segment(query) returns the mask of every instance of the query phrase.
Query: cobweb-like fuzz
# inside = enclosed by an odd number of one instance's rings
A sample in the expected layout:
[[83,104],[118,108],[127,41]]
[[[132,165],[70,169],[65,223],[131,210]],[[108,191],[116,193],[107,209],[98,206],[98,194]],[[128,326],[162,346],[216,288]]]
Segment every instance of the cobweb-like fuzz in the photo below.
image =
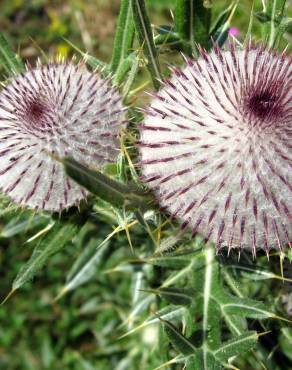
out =
[[282,248],[291,243],[291,208],[292,204],[291,189],[291,135],[292,131],[291,74],[291,58],[276,53],[261,46],[250,46],[244,50],[236,50],[232,45],[230,51],[222,51],[216,47],[209,55],[202,50],[199,60],[186,60],[187,65],[182,69],[174,68],[172,77],[154,98],[141,128],[140,149],[143,178],[153,190],[161,206],[167,208],[171,215],[180,219],[183,227],[191,226],[193,234],[200,233],[208,240],[215,242],[218,249],[223,246],[243,248],[250,247],[255,255],[257,248],[263,248],[268,252],[270,248]]
[[72,205],[78,205],[81,199],[86,197],[86,191],[67,177],[61,164],[52,158],[69,156],[86,165],[97,168],[115,160],[118,153],[119,143],[118,136],[125,121],[125,111],[122,105],[122,100],[116,88],[112,87],[109,80],[100,78],[97,74],[88,72],[83,64],[75,65],[68,63],[53,63],[29,70],[13,79],[3,89],[0,94],[0,189],[12,198],[16,203],[36,209],[59,211]]

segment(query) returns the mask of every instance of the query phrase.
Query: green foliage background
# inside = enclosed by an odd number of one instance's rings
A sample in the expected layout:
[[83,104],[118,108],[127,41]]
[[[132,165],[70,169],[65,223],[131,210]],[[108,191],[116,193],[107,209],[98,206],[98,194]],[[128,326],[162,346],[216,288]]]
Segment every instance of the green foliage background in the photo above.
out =
[[[61,215],[36,214],[15,208],[5,197],[1,198],[0,219],[0,299],[4,300],[12,289],[13,293],[0,308],[0,369],[36,370],[41,369],[112,370],[152,370],[163,365],[167,369],[204,369],[203,356],[207,345],[208,369],[228,368],[285,370],[292,369],[292,332],[291,253],[287,252],[284,261],[278,252],[273,253],[268,261],[264,254],[259,253],[257,260],[253,262],[249,253],[243,253],[239,262],[236,255],[227,256],[224,251],[216,258],[212,246],[205,246],[200,238],[191,241],[187,234],[182,236],[178,233],[179,227],[155,209],[138,213],[112,206],[93,195],[87,204],[83,204],[80,211],[73,209]],[[110,68],[116,72],[115,80],[127,94],[127,103],[132,107],[137,104],[142,105],[147,101],[141,87],[152,89],[151,80],[141,56],[143,34],[134,48],[124,55],[116,48],[112,59],[115,29],[119,8],[119,1],[113,0],[78,1],[2,0],[0,4],[0,31],[22,58],[34,64],[38,57],[45,61],[59,53],[65,58],[71,57],[78,48],[95,57],[87,61],[92,65],[111,62]],[[136,131],[132,127],[123,142],[124,148],[117,164],[108,167],[104,171],[122,181],[137,181],[137,174],[128,156],[135,157],[132,146]],[[153,26],[173,24],[172,12],[175,0],[149,0],[145,2]],[[251,1],[241,0],[238,5],[231,24],[239,29],[239,40],[243,41],[250,27]],[[159,48],[159,61],[162,72],[167,74],[166,63],[183,63],[178,51],[171,49],[164,39]],[[253,40],[263,40],[266,31],[265,25],[254,18],[252,33]],[[213,22],[226,8],[226,1],[213,1]],[[1,38],[1,76],[7,76],[3,55],[6,45]],[[291,38],[288,27],[279,47],[284,48]],[[255,1],[253,13],[262,12],[262,1]],[[9,58],[17,68],[22,68],[19,60],[12,53]],[[141,118],[133,108],[130,113],[134,123]],[[205,293],[209,281],[210,294]],[[232,363],[227,360],[232,356],[236,356]],[[133,76],[135,84],[128,83]],[[185,53],[190,49],[183,45]],[[139,20],[134,24],[139,28]]]

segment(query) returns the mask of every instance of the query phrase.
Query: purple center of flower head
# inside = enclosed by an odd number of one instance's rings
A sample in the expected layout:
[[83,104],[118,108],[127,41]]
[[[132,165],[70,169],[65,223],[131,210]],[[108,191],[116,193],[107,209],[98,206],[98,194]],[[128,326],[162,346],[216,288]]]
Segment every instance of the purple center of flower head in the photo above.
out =
[[[283,92],[283,85],[286,81],[281,81],[281,78],[276,80],[270,81],[269,86],[265,87],[257,86],[250,86],[244,91],[243,96],[243,107],[244,113],[248,118],[249,121],[255,125],[260,125],[261,127],[270,126],[271,122],[270,120],[274,120],[281,119],[285,113],[285,106],[287,102],[282,98],[285,92]],[[276,120],[273,124],[277,124]]]
[[118,136],[125,123],[125,109],[122,104],[122,99],[116,88],[111,86],[110,80],[101,78],[96,74],[87,71],[84,65],[76,65],[68,63],[42,65],[35,69],[31,69],[12,80],[3,89],[0,93],[0,189],[12,198],[16,203],[36,209],[59,211],[72,205],[76,205],[87,196],[86,191],[65,175],[62,165],[53,158],[71,156],[76,160],[90,167],[99,168],[108,163],[115,161],[118,154],[119,143]]
[[247,105],[248,110],[261,119],[263,119],[267,116],[273,114],[271,113],[275,113],[274,110],[276,104],[277,98],[273,96],[268,92],[262,92],[264,93],[255,94],[250,97],[248,103],[248,107]]
[[202,50],[199,60],[187,59],[184,69],[173,68],[173,75],[155,97],[146,113],[145,122],[141,127],[140,144],[141,164],[144,180],[153,190],[162,208],[168,210],[171,216],[181,220],[183,229],[189,227],[193,235],[200,234],[215,243],[218,249],[224,246],[231,248],[251,248],[254,255],[257,249],[264,248],[267,252],[272,248],[282,248],[291,244],[292,236],[291,214],[292,210],[292,165],[291,142],[292,116],[291,95],[292,91],[291,68],[291,59],[284,54],[280,55],[262,46],[251,46],[239,51],[232,44],[230,50],[222,51],[217,47],[209,54]]
[[36,99],[31,103],[28,106],[27,112],[26,112],[28,121],[29,120],[31,120],[34,122],[40,122],[45,112],[46,107],[45,106],[41,101]]
[[38,98],[34,98],[26,103],[26,108],[25,108],[22,116],[25,124],[30,129],[34,127],[38,130],[50,130],[51,126],[50,121],[49,108],[43,101],[40,97],[36,97]]

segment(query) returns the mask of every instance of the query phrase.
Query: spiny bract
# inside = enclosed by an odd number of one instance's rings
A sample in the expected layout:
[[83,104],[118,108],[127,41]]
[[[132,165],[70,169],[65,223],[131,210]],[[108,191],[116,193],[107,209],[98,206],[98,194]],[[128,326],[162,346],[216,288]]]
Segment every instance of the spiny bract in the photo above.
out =
[[97,74],[88,72],[83,64],[75,65],[71,63],[51,63],[27,71],[11,80],[3,89],[0,94],[0,184],[1,190],[12,198],[16,203],[36,209],[59,211],[72,205],[78,204],[80,200],[86,197],[86,191],[67,177],[61,165],[53,157],[71,156],[76,160],[86,165],[98,168],[116,159],[119,144],[118,137],[122,127],[125,123],[125,111],[122,105],[122,100],[116,88],[111,86],[110,80],[100,78]]
[[291,202],[291,135],[292,125],[291,84],[291,58],[260,46],[250,46],[245,49],[238,50],[232,45],[228,51],[221,51],[216,45],[209,55],[202,49],[199,60],[186,60],[186,66],[182,69],[174,68],[172,77],[154,97],[151,106],[147,111],[145,121],[141,127],[140,148],[143,178],[154,191],[161,206],[167,208],[173,217],[181,219],[184,227],[190,226],[194,235],[197,231],[216,243],[217,249],[223,246],[244,248],[249,246],[256,255],[256,248],[263,248],[268,252],[270,248],[282,248],[291,242]]

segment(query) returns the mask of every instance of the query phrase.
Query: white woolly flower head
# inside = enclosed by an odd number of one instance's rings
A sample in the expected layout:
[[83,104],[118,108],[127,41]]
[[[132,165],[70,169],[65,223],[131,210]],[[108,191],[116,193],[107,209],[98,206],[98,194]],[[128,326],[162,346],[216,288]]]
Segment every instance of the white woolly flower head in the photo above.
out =
[[109,162],[115,161],[118,153],[119,143],[118,136],[125,123],[125,110],[122,105],[122,99],[116,88],[111,86],[110,80],[101,78],[97,74],[87,71],[84,64],[75,65],[71,63],[53,63],[28,70],[10,81],[0,93],[0,189],[12,198],[16,203],[36,209],[59,211],[73,205],[78,205],[81,199],[86,197],[86,191],[64,174],[63,166],[51,157],[59,157],[70,156],[76,160],[88,166],[99,168]]
[[250,247],[255,255],[257,248],[263,248],[268,252],[270,248],[281,248],[290,243],[292,234],[291,219],[292,198],[291,194],[292,158],[291,148],[292,118],[292,96],[291,58],[284,55],[280,55],[262,46],[250,46],[243,50],[237,50],[232,45],[229,51],[222,51],[216,47],[209,55],[202,50],[199,60],[187,60],[184,69],[174,68],[172,77],[155,97],[146,113],[145,122],[141,127],[140,138],[140,149],[143,178],[153,190],[161,206],[166,208],[172,216],[181,219],[183,227],[189,226],[194,234],[199,233],[216,243],[217,248],[223,246],[243,248]]

